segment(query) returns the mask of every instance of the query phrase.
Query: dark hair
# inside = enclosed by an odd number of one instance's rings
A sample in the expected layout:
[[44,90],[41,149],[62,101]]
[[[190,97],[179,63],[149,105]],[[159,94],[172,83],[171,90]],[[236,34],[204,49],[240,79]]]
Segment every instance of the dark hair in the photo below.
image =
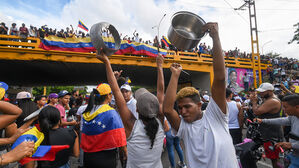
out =
[[157,132],[158,132],[159,125],[156,118],[155,117],[151,118],[145,117],[139,114],[139,119],[141,119],[142,120],[144,125],[145,125],[144,129],[146,130],[146,134],[149,138],[151,141],[151,145],[150,149],[154,148],[153,147]]
[[59,123],[60,119],[60,113],[58,109],[52,106],[46,106],[46,107],[42,109],[38,117],[38,119],[40,127],[42,133],[44,133],[45,139],[45,143],[46,145],[50,144],[49,131],[55,126]]
[[299,105],[299,95],[297,94],[290,94],[292,95],[288,95],[284,97],[283,97],[282,101],[285,102],[287,102],[289,105],[294,106]]
[[117,80],[118,86],[120,87],[124,84],[126,83],[126,78],[122,77],[119,77]]
[[76,99],[75,102],[75,106],[81,106],[83,102],[83,97],[80,97]]
[[38,95],[39,96],[36,96],[34,101],[36,104],[38,100],[39,101],[43,98],[48,98],[44,95]]
[[37,105],[37,104],[30,100],[32,99],[28,98],[25,98],[27,99],[21,99],[17,100],[17,103],[18,107],[22,109],[22,114],[17,118],[16,122],[18,126],[19,127],[24,124],[24,118],[25,118],[35,111],[39,109]]
[[98,96],[99,92],[95,89],[94,88],[90,95],[87,107],[83,113],[90,112],[94,106],[95,105],[99,105],[103,104],[103,103],[107,97],[109,95]]
[[227,88],[226,89],[226,98],[227,98],[233,93],[231,89]]

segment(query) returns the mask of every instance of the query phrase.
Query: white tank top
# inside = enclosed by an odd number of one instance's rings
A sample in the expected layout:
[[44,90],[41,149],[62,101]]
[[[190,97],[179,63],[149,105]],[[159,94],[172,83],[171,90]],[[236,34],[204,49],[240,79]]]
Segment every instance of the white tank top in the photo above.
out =
[[143,124],[142,120],[138,119],[139,120],[136,120],[130,136],[127,140],[128,159],[127,160],[127,168],[162,168],[161,156],[163,147],[164,133],[162,125],[160,121],[161,120],[155,119],[159,122],[159,127],[156,136],[153,147],[154,148],[150,149],[151,145],[151,142],[149,138],[146,134],[146,130],[144,129],[145,125]]
[[229,125],[229,129],[233,129],[240,128],[239,124],[238,119],[239,110],[235,101],[230,101],[232,102],[227,102],[228,106],[228,110],[229,122],[228,127]]

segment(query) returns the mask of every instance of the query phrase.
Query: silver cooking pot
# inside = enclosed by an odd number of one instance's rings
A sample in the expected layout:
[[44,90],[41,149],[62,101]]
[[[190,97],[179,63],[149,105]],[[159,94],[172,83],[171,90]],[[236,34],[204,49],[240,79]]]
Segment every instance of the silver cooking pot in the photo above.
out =
[[197,46],[197,45],[203,36],[204,37],[206,33],[202,31],[202,26],[206,24],[204,20],[200,17],[193,13],[185,11],[182,11],[175,13],[172,17],[171,25],[168,31],[168,38],[173,45],[179,49],[186,50],[192,49],[193,48]]
[[[91,41],[93,45],[99,52],[102,47],[104,53],[108,56],[112,55],[113,54],[119,50],[121,44],[121,40],[118,32],[114,26],[106,22],[99,22],[101,23],[94,24],[91,28],[90,33]],[[102,39],[103,30],[107,30],[107,28],[112,35],[114,39],[114,44],[112,47],[114,48],[109,48],[104,42],[103,37]]]

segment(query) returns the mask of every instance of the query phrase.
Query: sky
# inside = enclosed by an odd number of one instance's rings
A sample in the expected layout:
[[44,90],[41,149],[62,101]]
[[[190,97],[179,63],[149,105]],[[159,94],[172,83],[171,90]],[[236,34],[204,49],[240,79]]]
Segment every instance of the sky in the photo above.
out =
[[[46,24],[50,28],[64,29],[72,24],[76,31],[79,19],[89,28],[96,23],[105,21],[113,25],[123,35],[133,36],[135,29],[143,40],[152,40],[157,34],[157,29],[152,27],[157,25],[165,13],[166,15],[161,24],[160,29],[160,35],[166,35],[170,26],[172,15],[179,11],[188,11],[197,14],[207,22],[218,22],[221,42],[223,50],[233,50],[237,47],[242,51],[251,52],[249,16],[248,8],[246,7],[242,10],[233,10],[233,8],[237,8],[244,4],[244,0],[0,0],[1,4],[0,9],[0,22],[5,22],[8,27],[14,22],[19,26],[24,22],[27,26],[32,25],[38,27]],[[256,0],[257,27],[259,31],[258,34],[260,53],[265,54],[271,52],[281,54],[282,57],[299,58],[299,43],[287,44],[292,38],[296,29],[293,25],[299,22],[299,0]],[[210,36],[206,36],[199,42],[204,42],[212,47],[212,42]]]

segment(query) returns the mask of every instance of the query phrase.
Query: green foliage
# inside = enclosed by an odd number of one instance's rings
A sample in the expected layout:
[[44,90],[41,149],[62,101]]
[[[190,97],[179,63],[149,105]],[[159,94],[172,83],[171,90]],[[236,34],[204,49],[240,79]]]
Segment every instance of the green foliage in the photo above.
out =
[[[74,86],[47,86],[46,89],[46,95],[49,95],[51,93],[58,93],[63,90],[67,90],[68,92],[72,92],[74,90]],[[33,87],[33,91],[32,92],[34,96],[39,95],[43,95],[44,91],[44,87],[40,86],[41,87]],[[86,86],[84,90],[81,90],[78,92],[82,93],[86,93],[87,88]]]
[[299,44],[299,22],[296,24],[292,26],[297,27],[296,31],[294,33],[293,39],[289,42],[287,43],[289,44],[294,43],[292,42],[297,41],[297,44]]

